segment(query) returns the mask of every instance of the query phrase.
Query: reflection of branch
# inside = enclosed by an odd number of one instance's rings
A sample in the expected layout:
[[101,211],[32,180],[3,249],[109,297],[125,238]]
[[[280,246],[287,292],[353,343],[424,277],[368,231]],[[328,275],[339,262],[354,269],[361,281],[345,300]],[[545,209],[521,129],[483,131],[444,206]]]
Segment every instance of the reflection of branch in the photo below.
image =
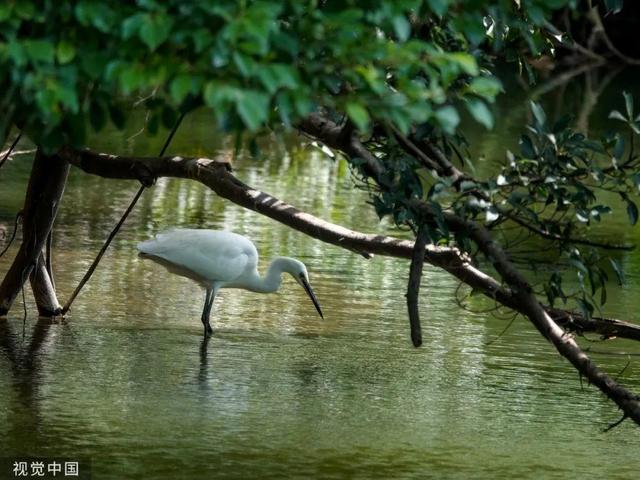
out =
[[21,397],[31,402],[37,398],[36,388],[38,387],[38,381],[41,377],[39,370],[41,367],[41,350],[47,338],[52,322],[51,318],[46,318],[40,317],[34,327],[29,344],[26,349],[20,346],[22,342],[17,341],[17,335],[12,332],[8,321],[4,321],[0,322],[0,349],[4,351],[6,358],[9,359],[14,376],[18,381],[16,382],[24,391]]

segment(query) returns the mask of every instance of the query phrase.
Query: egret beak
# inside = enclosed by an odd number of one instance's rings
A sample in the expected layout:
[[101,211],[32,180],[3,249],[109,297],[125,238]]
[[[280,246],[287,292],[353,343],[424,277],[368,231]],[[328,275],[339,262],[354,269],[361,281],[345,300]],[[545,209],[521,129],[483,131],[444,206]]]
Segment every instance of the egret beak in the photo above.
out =
[[318,301],[311,287],[302,273],[300,276],[299,275],[300,280],[299,284],[300,283],[312,301],[317,311],[322,318],[324,318]]

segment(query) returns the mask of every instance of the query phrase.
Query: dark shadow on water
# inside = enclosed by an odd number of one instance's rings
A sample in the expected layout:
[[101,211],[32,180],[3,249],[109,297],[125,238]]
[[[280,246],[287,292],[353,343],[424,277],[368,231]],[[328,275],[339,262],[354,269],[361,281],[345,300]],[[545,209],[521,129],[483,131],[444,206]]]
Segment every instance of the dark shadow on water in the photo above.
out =
[[9,438],[19,438],[23,432],[32,431],[36,436],[41,422],[40,392],[42,385],[42,367],[47,353],[42,350],[49,337],[51,326],[61,321],[49,318],[38,318],[28,342],[21,328],[19,333],[12,330],[10,322],[6,319],[0,320],[0,349],[9,362],[13,379],[12,385],[15,391],[19,404],[18,409],[24,414],[9,416],[9,425],[5,426]]
[[207,373],[209,360],[208,357],[208,346],[212,336],[203,337],[200,346],[200,366],[198,374],[198,382],[201,387],[208,389],[209,387],[207,379],[208,377]]

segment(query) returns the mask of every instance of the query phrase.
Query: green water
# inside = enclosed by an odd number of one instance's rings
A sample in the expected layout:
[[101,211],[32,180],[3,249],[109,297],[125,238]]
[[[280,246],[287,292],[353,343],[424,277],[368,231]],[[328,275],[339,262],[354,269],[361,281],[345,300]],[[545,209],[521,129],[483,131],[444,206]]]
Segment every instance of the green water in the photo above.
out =
[[[638,478],[640,433],[629,421],[606,435],[600,430],[620,417],[615,407],[592,388],[581,384],[575,372],[522,318],[497,340],[508,321],[460,309],[453,300],[458,282],[446,274],[427,266],[422,310],[425,345],[417,350],[410,345],[404,300],[408,264],[404,261],[379,257],[369,260],[311,239],[252,212],[242,210],[195,183],[181,180],[163,180],[146,192],[65,321],[37,320],[31,294],[26,295],[29,316],[23,324],[21,298],[7,320],[0,320],[0,456],[78,457],[91,459],[94,479],[255,478]],[[294,255],[305,262],[326,318],[322,322],[302,289],[289,280],[279,294],[269,296],[223,289],[214,306],[214,336],[206,349],[202,348],[200,315],[204,293],[189,280],[170,275],[160,266],[137,258],[135,243],[171,226],[229,229],[254,239],[264,262],[277,255]],[[367,194],[354,188],[345,162],[335,162],[294,138],[287,141],[264,139],[263,159],[242,156],[234,164],[238,178],[325,219],[365,231],[396,233],[364,204]],[[68,297],[137,188],[135,182],[104,181],[73,170],[55,230],[55,276],[62,301]],[[513,145],[513,128],[526,114],[522,94],[503,99],[496,132],[472,131],[470,136],[486,158],[504,158],[504,148]],[[184,154],[228,157],[234,141],[212,136],[205,124],[206,111],[186,119],[170,150]],[[622,255],[629,284],[620,289],[611,284],[606,314],[639,321],[640,251]],[[27,153],[0,169],[0,223],[9,224],[21,204],[31,162]],[[640,392],[640,371],[636,357],[614,353],[639,351],[634,343],[582,343],[596,351],[593,358],[614,373],[631,361],[622,378],[625,384]],[[142,126],[143,114],[135,114],[129,129],[94,139],[94,148],[153,155],[164,140],[135,134]],[[594,120],[610,107],[633,77],[620,75],[603,92]],[[598,234],[620,240],[624,209]],[[565,101],[573,106],[583,81],[578,77]],[[476,311],[492,306],[476,296],[467,302]],[[0,272],[5,271],[15,248],[0,260]],[[625,239],[632,241],[638,233],[632,229]]]

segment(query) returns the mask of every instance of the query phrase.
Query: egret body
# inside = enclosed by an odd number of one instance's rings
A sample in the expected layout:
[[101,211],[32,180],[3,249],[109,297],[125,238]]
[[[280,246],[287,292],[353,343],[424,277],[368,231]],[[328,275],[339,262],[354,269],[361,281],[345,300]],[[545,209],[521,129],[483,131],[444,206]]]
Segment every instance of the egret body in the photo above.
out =
[[278,290],[282,282],[282,273],[288,273],[304,288],[321,317],[323,316],[320,306],[310,286],[308,273],[304,264],[297,259],[286,257],[277,257],[270,264],[264,277],[260,276],[257,269],[258,253],[253,243],[245,237],[228,231],[219,231],[195,229],[176,229],[160,233],[153,239],[137,244],[142,257],[149,258],[166,267],[171,272],[192,279],[204,287],[206,291],[204,307],[201,318],[204,328],[205,337],[211,335],[210,316],[213,302],[219,289],[224,288],[238,288],[260,293],[272,293]]

